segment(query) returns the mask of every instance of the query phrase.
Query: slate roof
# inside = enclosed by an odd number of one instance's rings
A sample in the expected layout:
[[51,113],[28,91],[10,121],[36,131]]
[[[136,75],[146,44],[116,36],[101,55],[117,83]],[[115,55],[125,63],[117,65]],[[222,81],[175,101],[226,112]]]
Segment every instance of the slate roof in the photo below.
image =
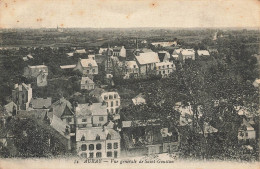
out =
[[32,98],[31,101],[32,108],[37,109],[41,109],[45,107],[45,108],[49,108],[51,106],[52,98],[50,97],[46,97],[48,98]]
[[81,80],[81,84],[94,84],[93,80],[92,80],[88,77],[82,77]]
[[51,107],[53,114],[60,118],[61,118],[64,112],[66,107],[71,110],[72,110],[72,106],[70,102],[67,100],[63,98],[60,99],[51,105]]
[[80,60],[82,67],[90,67],[90,64],[93,68],[93,66],[97,66],[97,64],[95,60],[91,59],[82,59]]
[[89,128],[87,129],[81,129],[77,130],[76,135],[76,141],[81,141],[82,136],[84,136],[86,141],[92,141],[96,140],[96,137],[99,136],[100,138],[100,140],[105,140],[107,139],[107,135],[110,134],[111,136],[111,140],[116,140],[120,139],[120,137],[119,133],[112,129],[93,128]]
[[76,67],[76,65],[61,65],[60,68],[63,69],[72,69]]
[[103,103],[95,103],[89,104],[89,103],[87,104],[78,104],[78,106],[76,108],[76,115],[80,117],[89,116],[94,116],[103,115],[107,116],[107,112],[106,108],[107,108],[106,104],[104,105],[101,104]]
[[156,63],[160,62],[159,58],[157,53],[153,52],[149,52],[145,53],[140,53],[139,56],[135,56],[140,65],[145,64]]
[[86,53],[86,50],[84,49],[79,49],[74,51],[76,52],[74,53],[78,53],[81,54]]
[[9,116],[11,116],[14,108],[15,107],[17,111],[17,106],[13,101],[9,103],[4,106],[4,108],[6,112],[6,114],[7,112]]

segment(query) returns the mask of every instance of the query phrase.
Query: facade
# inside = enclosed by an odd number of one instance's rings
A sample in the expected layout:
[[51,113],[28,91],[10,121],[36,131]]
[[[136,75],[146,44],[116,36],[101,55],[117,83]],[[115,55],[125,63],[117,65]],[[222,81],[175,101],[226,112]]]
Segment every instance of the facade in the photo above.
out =
[[136,77],[139,76],[139,68],[136,62],[137,61],[126,61],[125,64],[125,74],[129,74],[127,75],[132,76]]
[[30,84],[27,85],[23,83],[21,84],[16,84],[14,88],[14,90],[12,90],[12,99],[14,103],[18,106],[18,110],[27,110],[29,107],[30,101],[31,103],[32,95],[32,89]]
[[46,86],[47,84],[48,68],[47,66],[43,65],[38,65],[36,66],[31,66],[25,67],[24,72],[24,76],[27,78],[31,78],[36,79],[37,85],[38,86]]
[[256,132],[255,130],[245,118],[243,118],[243,121],[240,128],[239,127],[238,136],[238,140],[243,141],[247,141],[248,143],[248,141],[253,139],[253,141],[256,137]]
[[81,86],[80,87],[81,89],[92,90],[95,88],[95,83],[92,81],[94,80],[92,80],[88,77],[82,77],[81,80]]
[[92,103],[94,104],[88,103],[90,104],[78,104],[75,109],[76,121],[77,128],[84,128],[99,127],[103,126],[108,121],[107,116],[108,114],[106,109],[106,105],[102,103]]
[[107,113],[113,116],[115,120],[120,118],[119,112],[120,104],[120,97],[118,93],[116,92],[103,92],[101,95],[102,100],[105,102],[106,102],[107,108]]
[[168,77],[170,73],[172,73],[175,69],[176,71],[176,68],[173,62],[166,61],[164,62],[156,63],[156,75],[162,75],[162,77]]
[[159,58],[157,53],[153,52],[148,52],[144,53],[136,53],[136,56],[135,56],[139,69],[139,74],[142,75],[146,75],[150,73],[154,73],[155,65],[155,64],[160,62]]
[[77,63],[75,68],[72,70],[76,71],[74,70],[78,70],[84,75],[94,75],[98,74],[98,66],[95,60],[91,59],[83,59],[79,58],[78,63]]
[[187,59],[195,60],[195,51],[192,49],[185,49],[179,48],[181,49],[176,49],[174,50],[172,55],[176,55],[180,56],[177,58],[181,61],[185,62],[186,58]]
[[78,129],[76,135],[76,146],[78,155],[85,158],[116,158],[120,157],[120,137],[119,133],[112,129],[105,129],[101,127],[97,127],[99,128]]
[[120,47],[114,47],[113,50],[113,56],[124,57],[126,57],[126,48],[125,50],[124,46]]

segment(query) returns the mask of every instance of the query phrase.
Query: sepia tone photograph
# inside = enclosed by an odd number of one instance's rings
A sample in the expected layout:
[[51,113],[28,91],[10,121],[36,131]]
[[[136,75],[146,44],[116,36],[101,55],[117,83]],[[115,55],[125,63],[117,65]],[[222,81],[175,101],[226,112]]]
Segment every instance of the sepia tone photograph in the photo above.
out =
[[187,169],[259,169],[260,131],[260,14],[260,0],[104,0],[0,0],[0,169],[48,169],[125,168],[130,169],[145,168],[156,169],[160,168]]

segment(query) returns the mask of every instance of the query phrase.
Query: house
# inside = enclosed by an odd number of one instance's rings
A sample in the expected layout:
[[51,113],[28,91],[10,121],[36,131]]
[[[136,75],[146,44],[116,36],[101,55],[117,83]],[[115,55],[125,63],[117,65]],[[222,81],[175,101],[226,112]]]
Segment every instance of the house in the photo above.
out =
[[130,76],[138,77],[139,73],[139,68],[136,62],[137,61],[126,61],[125,64],[125,73],[129,75]]
[[77,63],[75,68],[72,70],[76,71],[74,70],[78,70],[84,75],[94,75],[98,74],[98,66],[95,60],[91,59],[83,59],[79,58],[78,63]]
[[20,84],[15,84],[14,89],[12,91],[12,100],[18,107],[17,111],[18,110],[27,110],[29,107],[30,101],[31,103],[32,95],[32,89],[30,84],[27,84],[27,85],[24,83]]
[[82,157],[87,158],[116,158],[120,157],[120,136],[118,132],[112,129],[106,129],[99,127],[97,128],[86,128],[78,129],[76,135],[76,146],[77,154]]
[[30,103],[29,107],[33,109],[49,109],[52,103],[52,98],[50,97],[46,97],[48,98],[32,98]]
[[4,108],[4,112],[2,112],[6,115],[4,116],[13,116],[17,114],[17,106],[12,100],[11,102],[5,105]]
[[87,104],[78,104],[75,109],[76,121],[77,128],[81,128],[96,127],[100,127],[104,125],[108,121],[107,116],[106,105],[103,103],[89,103]]
[[103,92],[101,95],[102,100],[106,103],[107,107],[107,113],[113,116],[114,120],[120,119],[119,111],[120,105],[120,97],[118,93],[119,92]]
[[241,125],[238,131],[238,140],[240,141],[244,141],[248,143],[249,143],[250,140],[255,140],[256,136],[256,132],[255,130],[248,121],[247,121],[244,117]]
[[137,53],[137,55],[135,56],[139,69],[139,74],[142,75],[146,75],[150,73],[154,73],[153,72],[155,68],[155,64],[160,62],[159,58],[157,53],[153,52],[148,52],[146,53]]
[[69,101],[63,98],[60,98],[59,100],[53,103],[50,107],[49,112],[51,112],[56,116],[62,120],[63,122],[67,123],[70,127],[71,136],[75,135],[75,119],[72,105],[71,104]]
[[144,98],[142,94],[140,94],[138,95],[132,99],[134,105],[146,104],[146,100]]
[[125,50],[124,46],[120,47],[116,47],[118,46],[115,47],[111,50],[113,50],[113,56],[124,57],[126,57],[126,48]]
[[197,50],[198,56],[210,56],[209,51],[205,50]]
[[27,60],[33,59],[33,56],[30,54],[29,54],[23,57],[24,62],[25,61],[29,61]]
[[89,90],[93,90],[95,88],[95,84],[92,79],[91,79],[88,77],[82,77],[81,80],[81,87],[80,85],[81,90],[84,89]]
[[74,53],[79,54],[86,54],[86,50],[84,49],[77,49],[77,51],[76,49]]
[[185,49],[179,48],[181,49],[176,49],[174,50],[172,55],[178,55],[178,59],[181,61],[185,62],[186,58],[187,59],[195,60],[195,51],[192,49]]
[[156,68],[156,75],[162,75],[162,77],[168,77],[170,73],[171,73],[175,70],[176,70],[175,64],[172,62],[167,61],[158,63],[155,64]]
[[66,53],[67,57],[73,57],[74,53]]
[[29,66],[24,68],[24,75],[27,79],[28,78],[36,79],[37,85],[38,86],[46,86],[47,84],[48,68],[47,66],[43,65],[39,65],[35,66]]

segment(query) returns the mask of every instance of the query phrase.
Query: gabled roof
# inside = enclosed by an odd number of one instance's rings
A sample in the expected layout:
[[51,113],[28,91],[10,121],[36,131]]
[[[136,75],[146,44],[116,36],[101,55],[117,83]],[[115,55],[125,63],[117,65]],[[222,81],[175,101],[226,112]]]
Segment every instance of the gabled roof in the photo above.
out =
[[67,132],[66,134],[66,128],[70,128],[69,127],[66,123],[67,122],[62,121],[61,119],[54,115],[53,115],[51,119],[51,121],[50,126],[58,132],[63,136],[68,139],[70,138],[68,134]]
[[27,91],[31,89],[31,85],[29,84],[27,85],[24,83],[20,84],[19,85],[17,84],[16,84],[14,89],[19,89],[17,90],[22,91],[23,89],[27,90]]
[[61,65],[60,68],[63,69],[72,69],[76,67],[76,65]]
[[71,103],[67,100],[63,98],[62,98],[60,99],[51,105],[51,106],[53,113],[54,114],[58,117],[61,118],[63,114],[66,107],[67,106],[71,111],[72,107]]
[[4,106],[4,108],[6,112],[6,114],[7,112],[9,116],[13,114],[12,113],[15,107],[17,111],[17,106],[13,101],[9,103]]
[[157,53],[153,52],[148,52],[146,53],[140,53],[139,56],[135,56],[137,60],[139,63],[140,64],[145,64],[156,63],[160,62],[159,58]]
[[88,67],[93,66],[91,67],[96,66],[97,66],[97,64],[95,60],[91,59],[81,59],[80,62],[83,68],[84,67]]
[[71,57],[75,54],[73,53],[65,53],[69,56],[67,57]]
[[84,49],[79,49],[74,51],[76,52],[74,53],[78,53],[81,54],[86,53],[86,50]]
[[158,56],[160,60],[160,62],[163,62],[165,59],[168,60],[170,59],[170,54],[168,52],[164,51],[159,51],[158,54]]
[[90,104],[78,104],[78,106],[76,108],[76,115],[80,117],[81,116],[96,116],[103,115],[107,116],[107,112],[106,108],[107,108],[106,104],[104,105],[101,103],[94,103]]
[[255,130],[254,129],[250,124],[244,117],[243,119],[243,124],[242,122],[241,127],[244,126],[246,126],[246,130],[249,131]]
[[93,80],[92,80],[88,77],[82,77],[81,80],[81,84],[94,84]]
[[46,97],[48,98],[32,98],[31,100],[31,104],[32,108],[37,109],[49,108],[51,106],[52,98],[50,97]]
[[134,68],[135,65],[135,68],[138,68],[138,66],[136,62],[137,61],[126,61],[125,63],[128,69],[129,68]]

